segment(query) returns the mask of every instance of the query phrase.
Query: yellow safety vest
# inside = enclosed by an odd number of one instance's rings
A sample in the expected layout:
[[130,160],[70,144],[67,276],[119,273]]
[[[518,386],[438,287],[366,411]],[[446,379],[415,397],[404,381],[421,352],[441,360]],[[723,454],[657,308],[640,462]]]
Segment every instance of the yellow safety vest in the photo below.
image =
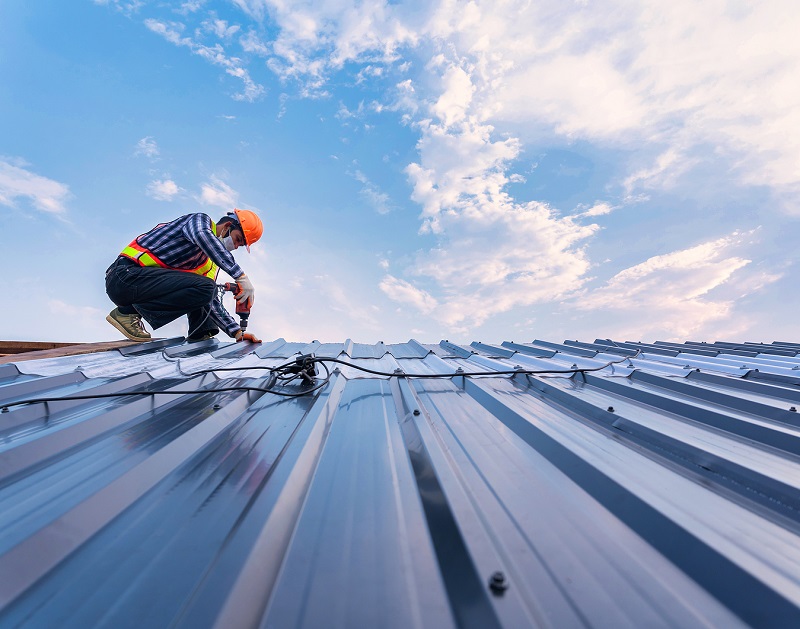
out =
[[[197,267],[192,269],[180,269],[170,266],[159,259],[153,252],[139,244],[138,240],[139,236],[123,249],[120,255],[125,256],[133,260],[142,266],[154,266],[194,273],[216,280],[219,268],[207,255],[205,261]],[[216,225],[212,220],[212,231],[215,231]],[[163,223],[156,226],[159,227],[166,223]]]

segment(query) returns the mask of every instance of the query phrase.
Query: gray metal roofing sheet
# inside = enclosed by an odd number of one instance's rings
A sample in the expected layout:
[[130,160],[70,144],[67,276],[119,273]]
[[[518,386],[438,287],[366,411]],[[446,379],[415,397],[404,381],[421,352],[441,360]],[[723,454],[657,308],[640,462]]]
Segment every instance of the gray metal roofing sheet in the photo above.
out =
[[[271,341],[260,345],[207,342],[189,345],[177,338],[92,354],[26,361],[0,367],[0,446],[0,626],[369,627],[679,627],[800,627],[800,417],[800,381],[773,363],[779,355],[760,353],[751,361],[776,373],[732,367],[745,356],[655,353],[650,346],[611,341],[559,343],[382,344]],[[253,388],[268,386],[267,370],[308,351],[349,364],[330,364],[331,380],[314,394],[286,399]],[[456,375],[461,371],[570,370],[579,372],[482,376]],[[21,400],[78,394],[110,396],[12,405]],[[633,345],[644,351],[633,357],[612,352]],[[447,375],[436,379],[402,377],[406,374]],[[151,395],[118,396],[143,390]]]

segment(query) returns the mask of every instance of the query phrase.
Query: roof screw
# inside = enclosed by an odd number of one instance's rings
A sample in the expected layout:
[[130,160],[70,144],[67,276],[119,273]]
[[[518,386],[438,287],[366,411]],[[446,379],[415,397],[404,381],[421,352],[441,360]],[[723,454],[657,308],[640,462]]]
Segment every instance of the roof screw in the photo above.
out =
[[217,403],[216,402],[213,406],[214,411],[215,410],[218,410],[222,408],[221,404]]
[[494,594],[498,596],[502,596],[509,586],[504,573],[500,571],[495,571],[492,575],[489,581],[489,587]]
[[612,413],[616,411],[615,410],[613,406],[609,406],[607,409],[607,411]]
[[420,414],[420,410],[418,409],[414,409],[413,414],[415,416],[419,416]]
[[[797,410],[795,406],[793,406],[789,408],[790,413],[791,412],[797,412]],[[6,412],[7,408],[6,410],[5,407],[3,412]]]
[[403,374],[403,370],[401,368],[397,368],[392,372],[397,375]]
[[455,372],[456,374],[460,374],[464,373],[464,371],[462,367],[458,367]]
[[8,413],[9,411],[8,407],[7,406],[3,406],[1,411],[0,412],[4,413]]

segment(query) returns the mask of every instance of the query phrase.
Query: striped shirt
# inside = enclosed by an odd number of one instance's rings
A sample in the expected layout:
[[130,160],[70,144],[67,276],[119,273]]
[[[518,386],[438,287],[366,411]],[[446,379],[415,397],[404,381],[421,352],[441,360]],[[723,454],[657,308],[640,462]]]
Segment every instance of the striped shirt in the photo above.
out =
[[[185,215],[168,223],[157,226],[148,232],[138,237],[139,244],[148,249],[163,262],[172,268],[186,270],[195,269],[204,263],[208,257],[235,280],[245,273],[212,230],[212,219],[203,212]],[[239,331],[240,327],[218,299],[214,299],[209,317],[216,325],[232,337]]]

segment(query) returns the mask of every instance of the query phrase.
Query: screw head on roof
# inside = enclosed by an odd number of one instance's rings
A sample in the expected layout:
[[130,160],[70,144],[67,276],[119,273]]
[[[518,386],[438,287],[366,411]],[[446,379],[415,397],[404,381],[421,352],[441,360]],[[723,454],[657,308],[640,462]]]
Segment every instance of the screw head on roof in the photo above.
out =
[[217,403],[216,402],[213,406],[214,411],[215,410],[218,410],[222,408],[221,404]]
[[609,406],[607,409],[608,412],[615,412],[615,410],[613,406]]
[[509,586],[504,573],[500,571],[496,571],[491,576],[489,582],[489,588],[495,595],[500,596],[507,590]]
[[[793,406],[789,408],[790,413],[791,412],[797,412],[797,410],[795,406]],[[6,412],[8,410],[4,408],[4,412]]]
[[459,374],[464,373],[464,371],[462,367],[458,367],[455,373]]
[[420,414],[420,410],[418,409],[414,409],[413,411],[413,415],[415,416],[419,416]]

